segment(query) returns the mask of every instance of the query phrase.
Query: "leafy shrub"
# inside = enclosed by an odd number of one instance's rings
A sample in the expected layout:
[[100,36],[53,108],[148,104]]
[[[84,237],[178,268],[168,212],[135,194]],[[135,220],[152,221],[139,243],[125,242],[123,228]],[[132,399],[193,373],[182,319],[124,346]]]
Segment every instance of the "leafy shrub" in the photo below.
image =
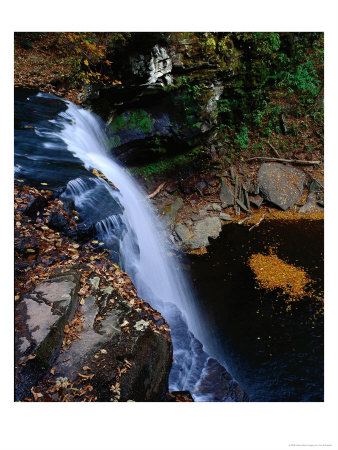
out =
[[242,126],[239,133],[236,136],[234,140],[234,143],[241,149],[247,149],[249,145],[248,131],[248,127],[246,126]]

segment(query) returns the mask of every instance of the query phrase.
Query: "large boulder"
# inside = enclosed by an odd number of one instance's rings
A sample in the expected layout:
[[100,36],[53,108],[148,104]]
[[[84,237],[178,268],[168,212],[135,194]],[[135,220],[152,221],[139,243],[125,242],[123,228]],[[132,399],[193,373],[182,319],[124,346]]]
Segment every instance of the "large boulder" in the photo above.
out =
[[264,199],[274,204],[284,210],[286,210],[295,204],[296,200],[301,196],[303,189],[303,185],[305,177],[304,173],[291,166],[285,165],[278,163],[263,163],[258,172],[258,180],[260,192]]
[[[88,393],[93,401],[163,401],[168,390],[168,378],[172,363],[172,345],[168,325],[159,313],[151,308],[149,304],[138,298],[131,284],[128,289],[122,288],[123,278],[115,287],[106,285],[106,281],[97,276],[87,279],[88,267],[85,266],[74,271],[65,273],[45,281],[31,293],[23,296],[16,308],[16,336],[15,340],[16,360],[16,400],[23,400],[32,392],[36,398],[51,401],[86,401]],[[79,280],[86,283],[80,290]],[[81,299],[78,303],[78,293]]]
[[[60,354],[54,365],[57,371],[71,383],[91,379],[90,384],[93,388],[92,394],[100,401],[161,401],[168,390],[168,379],[172,361],[172,347],[170,338],[159,332],[154,325],[150,323],[149,316],[145,321],[145,316],[134,308],[113,289],[110,293],[97,290],[94,295],[88,296],[80,310],[83,315],[83,327],[80,339],[71,343],[70,347]],[[80,376],[84,373],[87,379]]]

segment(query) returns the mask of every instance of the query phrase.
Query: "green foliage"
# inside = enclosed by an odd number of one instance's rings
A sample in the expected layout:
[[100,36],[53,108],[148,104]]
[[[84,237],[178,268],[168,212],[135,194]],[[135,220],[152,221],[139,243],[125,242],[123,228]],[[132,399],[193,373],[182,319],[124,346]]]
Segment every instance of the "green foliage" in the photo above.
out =
[[183,114],[183,120],[186,126],[200,128],[201,124],[202,124],[201,119],[204,109],[209,98],[210,98],[211,92],[208,86],[203,82],[195,82],[189,77],[182,76],[179,81],[180,90],[175,97],[176,104]]
[[226,36],[218,40],[217,45],[217,50],[220,54],[225,55],[227,56],[232,54],[234,50],[234,46],[233,42],[230,37],[231,36]]
[[132,37],[132,33],[128,32],[118,33],[119,32],[114,32],[109,34],[107,38],[109,40],[107,45],[111,48],[115,50],[121,47],[126,46]]
[[200,148],[198,147],[187,153],[170,158],[165,159],[139,167],[128,169],[131,174],[141,176],[147,179],[151,176],[155,176],[162,175],[166,174],[170,172],[175,172],[188,164],[190,164],[195,160],[200,157]]
[[215,38],[212,36],[208,36],[205,41],[202,42],[202,48],[204,52],[208,54],[210,53],[214,53],[216,49],[216,45],[217,46]]
[[109,138],[109,142],[112,148],[118,147],[121,143],[120,137],[117,135],[115,135]]
[[247,126],[242,126],[239,133],[236,136],[234,140],[235,145],[239,147],[241,149],[247,149],[249,145],[248,131],[249,131]]
[[321,82],[319,78],[318,74],[312,61],[306,58],[306,61],[298,66],[297,67],[295,73],[286,72],[284,78],[280,83],[280,86],[285,86],[289,88],[298,90],[302,93],[307,94],[314,96],[318,95],[319,91],[321,87]]
[[217,103],[217,113],[226,113],[231,112],[231,102],[228,98],[226,99],[219,99]]
[[162,154],[166,153],[166,148],[162,147],[154,147],[150,149],[152,150],[151,151],[155,153],[159,153]]
[[[218,103],[218,111],[221,116],[220,118],[228,124],[239,126],[241,122],[250,123],[261,128],[270,115],[275,116],[274,112],[266,110],[272,91],[280,92],[280,97],[294,94],[299,95],[300,101],[308,105],[313,104],[323,84],[323,35],[319,33],[293,33],[266,33],[233,33],[226,38],[235,43],[235,47],[241,50],[240,64],[236,72],[236,78],[233,84],[224,90],[223,96]],[[278,129],[278,124],[274,123],[271,129]],[[266,129],[265,134],[271,133]],[[308,49],[313,49],[310,53]]]
[[124,113],[116,117],[113,121],[110,126],[112,131],[116,132],[124,128],[134,129],[138,129],[144,133],[149,133],[153,124],[155,120],[151,118],[150,114],[146,112],[146,111],[142,109],[138,109],[129,113]]

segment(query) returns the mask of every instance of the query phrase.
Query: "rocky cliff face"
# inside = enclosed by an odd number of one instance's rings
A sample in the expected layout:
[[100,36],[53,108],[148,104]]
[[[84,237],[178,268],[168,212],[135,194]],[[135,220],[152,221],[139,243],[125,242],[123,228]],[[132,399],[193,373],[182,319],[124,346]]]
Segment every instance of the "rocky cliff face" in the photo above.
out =
[[98,90],[90,94],[87,100],[94,111],[107,120],[110,126],[112,150],[125,162],[132,165],[157,158],[165,153],[170,154],[200,145],[208,137],[208,133],[217,123],[218,103],[226,85],[232,80],[237,63],[238,56],[230,39],[225,39],[222,46],[206,33],[202,38],[195,33],[187,33],[188,37],[182,37],[180,33],[167,34],[166,41],[160,44],[149,43],[148,47],[134,45],[132,52],[121,65],[119,76],[123,83]]

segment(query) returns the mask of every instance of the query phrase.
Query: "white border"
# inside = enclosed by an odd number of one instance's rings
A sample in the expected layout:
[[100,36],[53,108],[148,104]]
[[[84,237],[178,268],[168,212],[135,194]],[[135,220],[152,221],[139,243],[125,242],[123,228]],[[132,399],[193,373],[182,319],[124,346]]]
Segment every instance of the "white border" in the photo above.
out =
[[[189,449],[197,450],[240,449],[276,450],[289,448],[289,444],[330,444],[337,449],[337,371],[337,296],[334,275],[337,265],[334,258],[337,247],[335,214],[337,210],[337,84],[337,2],[324,0],[244,1],[183,1],[158,2],[125,1],[118,4],[112,0],[95,2],[83,1],[15,1],[2,11],[1,41],[2,133],[2,169],[1,173],[2,213],[1,254],[3,280],[7,281],[5,291],[2,285],[1,308],[1,374],[0,395],[2,411],[0,442],[4,450],[86,450],[121,449],[125,450],[154,449],[164,450]],[[13,265],[12,214],[13,130],[13,31],[220,31],[325,31],[325,158],[326,171],[325,276],[325,403],[261,403],[239,404],[224,403],[182,404],[46,404],[13,403],[13,328],[12,269]]]

